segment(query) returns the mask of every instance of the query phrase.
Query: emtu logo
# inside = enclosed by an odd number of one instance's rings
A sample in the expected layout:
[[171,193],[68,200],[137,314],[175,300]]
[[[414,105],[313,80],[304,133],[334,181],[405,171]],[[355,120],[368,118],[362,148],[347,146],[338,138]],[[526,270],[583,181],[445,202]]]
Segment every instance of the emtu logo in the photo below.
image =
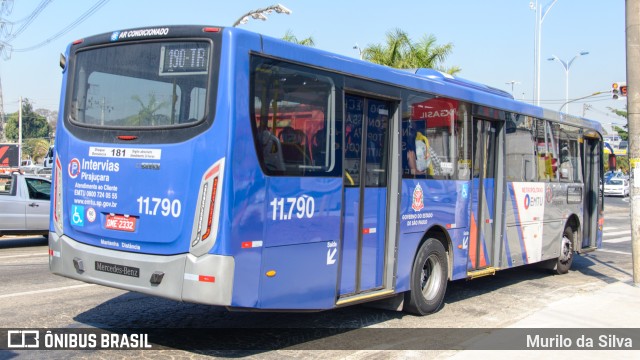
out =
[[81,170],[80,162],[77,158],[73,158],[70,162],[68,166],[68,173],[70,177],[70,178],[74,179],[80,174]]

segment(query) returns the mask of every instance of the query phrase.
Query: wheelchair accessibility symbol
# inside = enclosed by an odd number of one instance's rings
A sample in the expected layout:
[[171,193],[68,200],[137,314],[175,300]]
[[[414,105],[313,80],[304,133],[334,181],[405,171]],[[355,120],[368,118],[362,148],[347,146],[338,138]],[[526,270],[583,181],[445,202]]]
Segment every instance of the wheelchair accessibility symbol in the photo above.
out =
[[73,205],[72,208],[71,220],[73,225],[78,226],[84,226],[84,206]]

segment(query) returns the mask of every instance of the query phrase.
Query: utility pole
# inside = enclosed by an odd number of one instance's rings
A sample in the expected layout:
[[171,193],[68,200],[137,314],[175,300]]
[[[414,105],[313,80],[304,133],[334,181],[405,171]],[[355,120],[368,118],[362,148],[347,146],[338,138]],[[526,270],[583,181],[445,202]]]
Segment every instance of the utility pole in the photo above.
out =
[[636,287],[640,287],[640,0],[626,0],[625,16],[626,20],[626,63],[628,114],[629,146],[628,150],[630,166],[631,239],[633,272],[633,282]]
[[19,158],[18,165],[19,167],[22,163],[22,98],[21,96],[19,102],[18,123],[18,140]]

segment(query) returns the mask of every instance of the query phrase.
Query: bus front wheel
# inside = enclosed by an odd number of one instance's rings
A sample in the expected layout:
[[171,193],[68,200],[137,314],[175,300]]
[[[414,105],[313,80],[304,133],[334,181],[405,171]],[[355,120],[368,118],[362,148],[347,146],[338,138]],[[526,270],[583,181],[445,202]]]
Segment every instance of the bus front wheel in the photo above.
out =
[[414,261],[411,277],[411,290],[405,294],[405,301],[404,310],[410,313],[418,315],[425,315],[437,311],[442,305],[447,285],[448,264],[446,252],[442,243],[434,238],[429,238],[421,246]]

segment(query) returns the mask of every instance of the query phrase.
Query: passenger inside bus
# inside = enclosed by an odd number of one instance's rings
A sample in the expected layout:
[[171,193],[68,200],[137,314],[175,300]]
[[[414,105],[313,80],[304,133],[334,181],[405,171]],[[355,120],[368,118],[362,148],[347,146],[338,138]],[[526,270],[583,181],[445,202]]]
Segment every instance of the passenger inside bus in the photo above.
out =
[[561,151],[561,156],[560,175],[561,179],[569,181],[573,181],[573,173],[574,171],[568,147],[564,147]]
[[324,164],[326,158],[327,152],[326,145],[327,147],[326,139],[325,128],[321,128],[312,136],[311,140],[312,156],[312,160],[316,166],[320,166]]
[[282,155],[286,167],[288,165],[295,168],[291,170],[297,170],[298,166],[303,164],[307,164],[310,162],[308,158],[308,153],[306,149],[307,143],[306,135],[303,131],[295,129],[290,126],[286,126],[281,131],[278,136],[281,143]]
[[268,169],[278,171],[284,171],[285,169],[281,144],[277,137],[268,129],[268,117],[263,117],[260,122],[260,126],[258,130],[259,137],[262,147],[264,164]]
[[407,160],[411,175],[424,175],[433,176],[435,173],[431,155],[432,151],[430,148],[428,138],[420,132],[415,130],[415,126],[412,122],[407,130],[409,130],[406,143],[407,149]]

